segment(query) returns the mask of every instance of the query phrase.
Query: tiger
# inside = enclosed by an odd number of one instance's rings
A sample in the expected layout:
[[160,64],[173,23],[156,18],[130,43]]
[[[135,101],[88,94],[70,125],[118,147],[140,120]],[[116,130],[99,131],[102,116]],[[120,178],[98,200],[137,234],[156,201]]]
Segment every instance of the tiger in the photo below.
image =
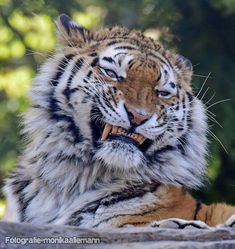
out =
[[142,32],[118,26],[103,28],[97,31],[90,30],[73,21],[67,15],[63,14],[56,19],[58,43],[54,53],[44,63],[36,76],[29,94],[30,106],[24,115],[22,133],[25,138],[25,147],[16,167],[7,177],[4,188],[7,201],[7,210],[4,219],[9,221],[42,224],[69,225],[85,228],[158,227],[172,227],[182,229],[187,227],[204,228],[219,226],[232,227],[235,223],[235,207],[224,203],[205,204],[194,198],[189,191],[201,187],[204,183],[207,169],[208,143],[207,133],[208,127],[206,108],[202,102],[194,93],[191,85],[193,69],[191,61],[183,56],[171,51],[153,39],[145,36]]

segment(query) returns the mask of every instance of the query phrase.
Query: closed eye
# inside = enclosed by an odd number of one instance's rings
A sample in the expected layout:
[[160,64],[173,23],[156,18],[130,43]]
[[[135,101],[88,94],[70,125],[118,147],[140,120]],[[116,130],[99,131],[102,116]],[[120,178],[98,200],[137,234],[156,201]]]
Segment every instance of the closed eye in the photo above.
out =
[[162,91],[156,90],[156,95],[159,97],[163,97],[167,98],[171,96],[171,93],[167,91]]
[[116,72],[110,69],[103,68],[101,67],[102,72],[109,77],[113,79],[117,80],[118,76],[117,76]]

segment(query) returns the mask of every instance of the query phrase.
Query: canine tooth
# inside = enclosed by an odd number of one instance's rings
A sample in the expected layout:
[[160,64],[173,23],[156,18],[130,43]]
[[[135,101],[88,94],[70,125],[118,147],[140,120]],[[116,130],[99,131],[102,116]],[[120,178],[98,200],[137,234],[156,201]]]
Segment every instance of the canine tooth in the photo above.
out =
[[101,140],[103,141],[106,140],[106,139],[108,136],[112,128],[112,125],[108,124],[106,124],[102,134]]
[[136,141],[140,143],[138,144],[142,144],[143,143],[145,139],[144,136],[140,135],[142,134],[137,134]]
[[141,141],[139,141],[140,137],[139,139],[139,134],[136,134],[135,140],[139,142]]
[[113,126],[112,129],[112,133],[116,134],[118,130],[118,126]]
[[118,132],[122,132],[122,128],[120,127],[118,127]]
[[140,144],[142,144],[145,140],[146,139],[143,135],[140,141]]
[[139,138],[142,139],[144,138],[144,136],[140,134],[139,133]]
[[145,137],[143,135],[139,134],[138,135],[138,139],[137,139],[140,144],[141,144],[145,141]]
[[134,133],[133,135],[132,133],[132,137],[136,140],[138,136],[138,135]]

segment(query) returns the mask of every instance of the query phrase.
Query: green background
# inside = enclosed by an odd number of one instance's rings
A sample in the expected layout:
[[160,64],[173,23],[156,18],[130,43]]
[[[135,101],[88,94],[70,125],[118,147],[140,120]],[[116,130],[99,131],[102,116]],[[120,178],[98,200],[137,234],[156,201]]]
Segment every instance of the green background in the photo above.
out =
[[[2,187],[4,178],[9,170],[16,166],[17,158],[23,147],[20,132],[20,114],[27,109],[28,103],[27,92],[30,87],[33,78],[38,68],[54,49],[56,42],[54,21],[59,14],[64,13],[69,15],[76,21],[88,28],[93,29],[105,26],[111,26],[117,24],[141,30],[147,35],[160,40],[168,47],[190,59],[194,67],[193,83],[195,93],[198,93],[202,85],[206,82],[199,96],[207,104],[210,123],[210,131],[208,135],[210,142],[210,153],[208,157],[208,178],[205,182],[205,186],[201,190],[194,193],[195,196],[206,202],[217,201],[225,201],[235,204],[235,118],[234,112],[235,102],[234,98],[235,92],[235,0],[194,0],[190,1],[174,0],[82,0],[68,0],[64,1],[54,0],[49,1],[43,0],[0,0],[0,187]],[[3,210],[4,198],[0,191],[0,216]],[[226,100],[224,102],[216,104],[216,101]],[[216,123],[215,119],[221,124],[222,128]],[[227,152],[223,148],[220,143],[226,148]]]

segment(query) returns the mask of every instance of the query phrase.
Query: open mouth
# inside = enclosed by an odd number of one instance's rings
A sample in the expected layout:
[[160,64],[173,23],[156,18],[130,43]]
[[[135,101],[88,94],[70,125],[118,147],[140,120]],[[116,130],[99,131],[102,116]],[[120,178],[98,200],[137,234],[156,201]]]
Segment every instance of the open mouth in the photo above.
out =
[[120,138],[120,140],[123,140],[123,138],[126,140],[133,141],[139,145],[143,144],[146,139],[143,135],[136,133],[132,133],[128,131],[121,127],[116,126],[108,124],[106,124],[103,131],[101,138],[101,141],[103,141],[109,138]]

